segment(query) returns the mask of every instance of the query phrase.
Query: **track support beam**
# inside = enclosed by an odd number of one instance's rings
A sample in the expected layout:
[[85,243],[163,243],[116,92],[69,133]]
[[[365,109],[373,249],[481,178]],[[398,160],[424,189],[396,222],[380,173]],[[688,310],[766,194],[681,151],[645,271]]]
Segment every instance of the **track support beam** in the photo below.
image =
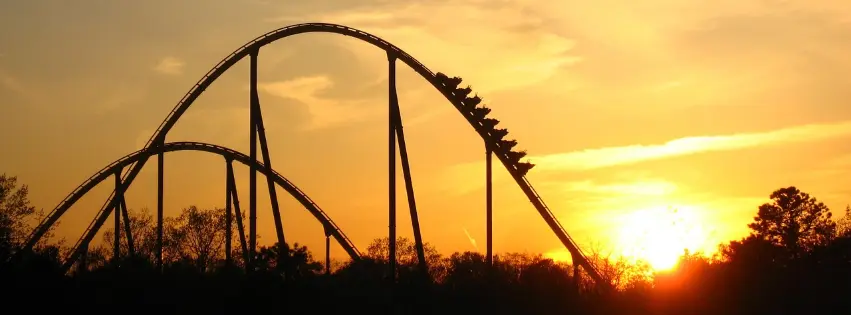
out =
[[85,244],[82,248],[82,252],[77,267],[78,267],[77,272],[80,273],[84,273],[88,271],[88,255],[89,251],[88,248],[88,244]]
[[237,229],[240,239],[240,243],[242,251],[243,261],[246,270],[249,270],[249,254],[244,227],[242,213],[240,209],[238,193],[236,188],[234,175],[233,174],[232,160],[228,159],[227,164],[228,169],[227,174],[230,175],[227,180],[230,187],[229,195],[230,193],[233,204],[236,221]]
[[324,226],[325,238],[325,272],[326,276],[331,274],[330,251],[330,245],[331,229],[326,225],[322,225]]
[[[250,108],[250,151],[249,155],[251,160],[257,161],[257,130],[256,126],[255,97],[257,94],[257,55],[260,50],[255,50],[250,53]],[[250,165],[249,180],[249,241],[248,266],[252,263],[256,254],[256,208],[257,204],[256,187],[257,167],[253,164]]]
[[395,171],[396,161],[396,123],[394,111],[394,103],[396,87],[395,66],[395,56],[388,53],[389,67],[389,82],[388,86],[389,106],[389,116],[388,120],[389,126],[388,161],[389,201],[388,199],[389,213],[389,219],[388,246],[389,276],[390,281],[395,283],[396,265],[396,175]]
[[[283,229],[282,220],[277,195],[276,187],[274,181],[271,177],[266,176],[272,210],[273,218],[275,225],[278,243],[279,255],[278,259],[281,260],[288,258],[286,243]],[[265,130],[262,117],[262,113],[259,101],[259,97],[256,93],[256,88],[252,97],[252,108],[251,112],[254,117],[255,126],[260,146],[264,166],[268,172],[272,172],[271,160],[267,142]],[[256,62],[252,63],[256,66]]]
[[493,235],[492,224],[493,209],[492,174],[492,158],[493,154],[491,146],[486,143],[486,256],[488,265],[493,266]]
[[114,221],[113,236],[113,262],[117,267],[120,255],[120,248],[121,210],[120,212],[121,205],[120,201],[122,196],[121,187],[122,186],[121,173],[122,169],[120,169],[115,172],[115,186],[114,199],[119,202],[113,202],[113,215]]
[[233,177],[231,165],[232,161],[226,158],[226,194],[225,217],[225,260],[228,267],[232,266],[232,229],[233,225],[232,220],[232,196],[231,191],[232,191],[230,179]]
[[157,206],[156,249],[156,261],[157,269],[162,273],[163,263],[163,232],[164,214],[163,210],[164,192],[164,153],[158,153],[158,173],[157,202]]
[[[395,87],[395,62],[396,58],[393,56],[389,56],[389,61],[393,69],[391,73],[393,87],[390,91],[390,105],[394,128],[399,147],[399,152],[401,160],[404,180],[405,181],[407,198],[410,214],[418,261],[418,266],[421,272],[428,276],[428,267],[424,251],[424,247],[419,222],[415,196],[406,145],[400,109],[399,108],[398,99]],[[395,163],[395,155],[393,158]]]
[[123,217],[124,225],[124,231],[126,235],[128,254],[131,257],[135,255],[134,241],[132,234],[131,221],[129,215],[129,211],[127,207],[125,198],[122,193],[120,201],[121,211]]

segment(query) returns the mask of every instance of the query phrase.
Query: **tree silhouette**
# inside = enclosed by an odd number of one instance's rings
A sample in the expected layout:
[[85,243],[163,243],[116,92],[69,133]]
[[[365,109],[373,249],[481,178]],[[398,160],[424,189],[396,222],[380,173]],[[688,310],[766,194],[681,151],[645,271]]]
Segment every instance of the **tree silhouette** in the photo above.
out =
[[[414,244],[407,238],[397,239],[397,281],[387,281],[387,238],[374,239],[361,260],[346,262],[326,277],[306,246],[285,244],[286,254],[281,256],[278,244],[260,246],[250,272],[223,264],[224,210],[190,207],[165,222],[165,269],[153,268],[156,221],[147,210],[129,211],[131,231],[134,235],[136,256],[127,256],[127,239],[122,234],[119,262],[111,265],[113,233],[125,233],[123,226],[119,231],[105,231],[103,244],[88,251],[86,269],[76,268],[65,274],[59,259],[67,256],[60,244],[47,243],[37,251],[0,265],[0,286],[7,301],[25,301],[34,297],[66,305],[83,303],[88,307],[101,304],[148,305],[152,302],[174,305],[176,309],[200,312],[221,312],[221,307],[229,303],[249,312],[260,312],[273,307],[282,311],[301,311],[306,301],[325,299],[315,312],[385,313],[389,306],[397,313],[426,314],[465,314],[476,313],[511,314],[626,314],[645,315],[690,314],[815,314],[827,309],[831,314],[849,314],[851,310],[851,230],[851,207],[846,207],[846,216],[833,222],[822,204],[793,188],[783,188],[772,194],[775,203],[759,207],[751,236],[719,246],[719,252],[713,257],[685,252],[674,270],[653,273],[647,264],[591,249],[589,259],[617,290],[598,292],[586,276],[574,279],[572,266],[529,253],[499,253],[491,266],[480,252],[456,252],[445,258],[431,244],[425,247],[433,281],[421,281]],[[29,233],[22,223],[38,216],[14,181],[4,176],[2,198],[6,241],[17,227],[20,240]],[[234,252],[235,263],[241,262],[240,255]],[[790,256],[790,247],[799,251]]]
[[[130,220],[131,233],[133,237],[135,254],[137,257],[146,259],[152,261],[156,261],[156,222],[147,208],[143,208],[140,212],[128,208],[128,216]],[[124,256],[128,255],[128,246],[126,234],[123,225],[125,224],[122,220],[122,227],[119,231],[120,243],[120,255]],[[106,229],[102,237],[104,243],[111,248],[115,231],[111,229]]]
[[[292,248],[287,244],[283,245],[287,251],[286,255],[280,255],[278,242],[271,246],[261,246],[253,263],[255,270],[266,272],[273,272],[281,275],[286,279],[296,279],[303,278],[315,275],[321,272],[323,267],[321,263],[315,261],[306,246],[301,246],[296,242]],[[278,260],[283,257],[282,261]]]
[[486,283],[487,277],[490,269],[485,257],[480,253],[467,251],[462,253],[454,253],[449,257],[448,272],[446,279],[446,283],[451,287],[458,289],[464,289],[466,290],[480,288]]
[[202,272],[211,270],[219,260],[224,259],[225,229],[224,209],[200,210],[195,205],[188,208],[184,208],[179,216],[174,218],[167,218],[164,223],[164,255],[171,261],[183,261],[192,265]]
[[[398,237],[396,241],[396,253],[397,265],[401,270],[401,272],[412,272],[417,266],[418,259],[415,244],[412,240],[404,237]],[[432,278],[438,281],[444,276],[446,267],[443,261],[442,256],[430,243],[426,242],[423,245],[429,272]],[[375,239],[367,248],[366,257],[386,264],[389,260],[389,237]]]
[[831,214],[827,206],[810,195],[799,190],[793,186],[776,190],[770,196],[774,203],[765,203],[759,207],[758,213],[753,222],[748,225],[754,236],[785,248],[794,256],[798,256],[816,246],[827,244],[833,238],[836,228],[836,223],[831,220]]
[[845,212],[844,216],[838,220],[837,219],[836,236],[838,237],[851,238],[851,205],[846,205]]
[[[4,257],[10,254],[12,250],[21,246],[26,242],[28,236],[32,231],[35,224],[44,217],[43,212],[31,205],[28,196],[28,185],[22,185],[17,188],[17,177],[10,177],[5,174],[0,174],[0,258]],[[38,245],[43,246],[52,236],[53,226]]]
[[[589,253],[587,258],[597,269],[602,278],[616,288],[622,289],[646,285],[652,270],[650,265],[646,261],[630,259],[621,255],[614,258],[611,250],[604,252],[600,245],[592,245],[589,249]],[[586,275],[582,274],[580,281],[582,288],[590,288],[594,287],[593,280]]]

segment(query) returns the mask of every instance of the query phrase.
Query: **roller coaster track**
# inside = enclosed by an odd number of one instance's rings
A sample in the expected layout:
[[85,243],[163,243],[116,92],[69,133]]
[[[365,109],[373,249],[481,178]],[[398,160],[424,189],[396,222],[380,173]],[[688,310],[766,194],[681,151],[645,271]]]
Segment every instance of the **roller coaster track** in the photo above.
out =
[[[361,256],[354,244],[322,209],[308,195],[279,173],[273,170],[269,171],[261,162],[251,160],[249,156],[234,150],[224,147],[207,143],[193,142],[173,142],[149,149],[136,151],[125,156],[111,163],[90,177],[71,194],[69,200],[75,201],[101,182],[123,168],[140,160],[160,153],[180,151],[198,151],[207,152],[219,155],[228,160],[234,160],[247,165],[254,163],[258,166],[258,171],[271,178],[295,198],[318,220],[326,227],[330,228],[331,235],[337,240],[352,259],[359,260]],[[86,235],[80,238],[73,248],[78,250],[81,244],[90,242],[95,233],[91,235]],[[105,221],[111,212],[107,211],[100,214],[96,221]],[[65,262],[74,261],[80,253],[74,252]],[[94,231],[90,227],[87,231]]]
[[[566,248],[570,251],[575,263],[583,267],[592,279],[598,284],[607,285],[597,270],[559,222],[540,196],[525,177],[525,172],[518,170],[516,162],[506,155],[506,150],[499,150],[502,146],[501,142],[494,139],[491,129],[486,126],[465,107],[463,97],[431,70],[398,47],[374,35],[352,28],[341,25],[325,23],[306,23],[292,25],[271,31],[252,40],[237,49],[223,59],[204,75],[182,98],[158,127],[146,143],[142,151],[164,145],[166,135],[182,115],[190,106],[215,80],[239,61],[257,51],[262,47],[280,39],[303,33],[333,33],[355,38],[371,44],[385,51],[403,62],[429,82],[445,96],[468,121],[485,142],[485,146],[498,149],[493,151],[542,217]],[[71,202],[74,197],[73,192],[52,212],[33,234],[29,244],[35,244],[39,239],[67,208],[65,204]],[[148,154],[127,165],[129,169],[123,174],[122,184],[125,191],[146,162]],[[100,216],[91,223],[86,234],[94,234],[90,231],[99,229],[102,222],[98,222],[101,217],[105,219],[116,199],[113,193],[102,208]]]

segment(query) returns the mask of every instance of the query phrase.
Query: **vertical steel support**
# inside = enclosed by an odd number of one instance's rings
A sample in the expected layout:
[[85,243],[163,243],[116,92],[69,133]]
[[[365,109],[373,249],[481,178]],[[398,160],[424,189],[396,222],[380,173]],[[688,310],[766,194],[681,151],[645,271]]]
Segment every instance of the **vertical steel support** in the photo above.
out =
[[324,226],[325,236],[325,272],[326,276],[331,274],[330,258],[330,243],[331,229],[328,228],[328,226]]
[[[390,92],[390,104],[394,122],[395,131],[399,146],[399,152],[402,164],[403,176],[405,181],[407,198],[409,207],[418,261],[418,265],[421,271],[428,275],[428,267],[425,258],[423,242],[418,218],[418,214],[409,162],[407,152],[402,122],[395,85],[395,78],[393,80],[393,87]],[[395,64],[396,56],[389,56],[390,64]],[[391,71],[391,76],[395,77],[395,73]]]
[[[278,202],[275,183],[272,177],[266,176],[272,210],[273,218],[276,229],[276,235],[278,239],[280,258],[285,260],[287,256],[286,241],[284,235],[281,215]],[[258,95],[254,94],[252,103],[258,137],[264,166],[269,173],[272,173],[271,159],[267,144],[266,137]]]
[[82,273],[88,271],[87,265],[88,261],[88,254],[89,250],[88,243],[84,244],[81,244],[82,250],[81,258],[78,262],[78,273]]
[[[113,262],[117,265],[120,254],[121,215],[120,210],[120,202],[113,202],[114,206],[113,210],[114,210],[114,227]],[[121,197],[121,170],[115,171],[115,198],[119,201]]]
[[230,179],[233,177],[231,165],[231,159],[226,159],[226,195],[225,218],[225,260],[228,267],[232,266],[232,198],[231,191],[232,191]]
[[157,270],[162,271],[163,263],[163,228],[164,216],[163,211],[164,181],[164,153],[158,153],[158,191],[157,208],[156,255]]
[[250,268],[249,267],[248,246],[247,246],[245,233],[241,210],[240,210],[238,193],[236,189],[235,180],[233,174],[232,161],[229,160],[227,164],[230,176],[227,180],[231,189],[229,193],[231,194],[234,208],[234,212],[236,220],[237,229],[239,234],[240,240],[240,244],[242,251],[243,261],[246,269]]
[[254,99],[257,94],[257,58],[258,50],[255,50],[250,53],[250,135],[250,158],[252,162],[250,166],[249,179],[249,249],[248,257],[249,257],[248,265],[253,261],[256,251],[256,187],[257,167],[254,161],[257,161],[257,140],[256,113],[254,105],[255,101]]
[[388,236],[389,250],[388,254],[389,268],[389,278],[391,282],[395,282],[396,261],[396,198],[395,193],[396,189],[395,176],[396,155],[395,150],[396,141],[395,137],[396,133],[394,111],[392,103],[396,88],[395,87],[395,57],[388,53],[389,67],[389,110],[389,117],[388,121],[389,125],[389,147],[388,151],[389,161],[388,169],[389,181],[389,231]]
[[492,190],[492,159],[493,153],[490,145],[486,143],[486,252],[488,265],[493,265],[493,261],[492,240],[493,242],[492,225],[493,206],[492,197],[493,197]]
[[129,215],[129,211],[126,204],[126,200],[123,194],[123,192],[120,200],[121,212],[123,216],[124,226],[126,237],[128,249],[128,256],[135,256],[135,251],[133,238],[132,234],[131,221]]

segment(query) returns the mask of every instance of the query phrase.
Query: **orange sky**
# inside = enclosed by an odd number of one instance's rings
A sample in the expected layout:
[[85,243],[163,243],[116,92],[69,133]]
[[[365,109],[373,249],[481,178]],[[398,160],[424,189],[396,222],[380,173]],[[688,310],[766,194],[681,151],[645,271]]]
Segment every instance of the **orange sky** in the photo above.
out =
[[[211,67],[243,43],[271,29],[294,23],[317,21],[346,24],[380,36],[402,48],[434,70],[461,76],[479,93],[538,166],[527,175],[566,228],[583,247],[609,248],[619,253],[663,257],[682,252],[681,248],[712,250],[717,243],[742,236],[757,207],[775,188],[794,185],[824,201],[838,213],[851,201],[851,102],[851,9],[840,0],[804,4],[776,1],[676,1],[670,0],[586,2],[574,0],[530,1],[338,1],[289,2],[204,0],[188,1],[151,0],[142,2],[7,1],[0,4],[0,135],[0,170],[31,186],[33,204],[48,211],[86,177],[110,162],[141,147],[176,102]],[[386,235],[386,59],[381,50],[335,34],[308,34],[282,40],[260,50],[260,95],[274,167],[317,201],[362,250],[373,239]],[[398,68],[399,94],[424,237],[444,252],[484,248],[484,173],[481,140],[442,96],[406,67]],[[169,135],[168,141],[205,141],[248,152],[247,61],[225,74],[194,104]],[[558,253],[562,246],[501,167],[495,174],[495,250]],[[172,215],[185,206],[222,207],[224,202],[224,164],[219,157],[184,152],[167,155],[166,212]],[[321,227],[292,198],[282,197],[287,238],[321,252],[323,241]],[[62,220],[60,234],[75,240],[109,193],[108,183],[81,200]],[[147,167],[127,195],[130,208],[155,207],[155,168]],[[274,236],[267,194],[261,191],[259,214],[261,244]],[[411,235],[400,174],[400,234]],[[241,167],[235,172],[243,199],[247,200],[247,171]],[[343,257],[339,246],[332,254]]]

